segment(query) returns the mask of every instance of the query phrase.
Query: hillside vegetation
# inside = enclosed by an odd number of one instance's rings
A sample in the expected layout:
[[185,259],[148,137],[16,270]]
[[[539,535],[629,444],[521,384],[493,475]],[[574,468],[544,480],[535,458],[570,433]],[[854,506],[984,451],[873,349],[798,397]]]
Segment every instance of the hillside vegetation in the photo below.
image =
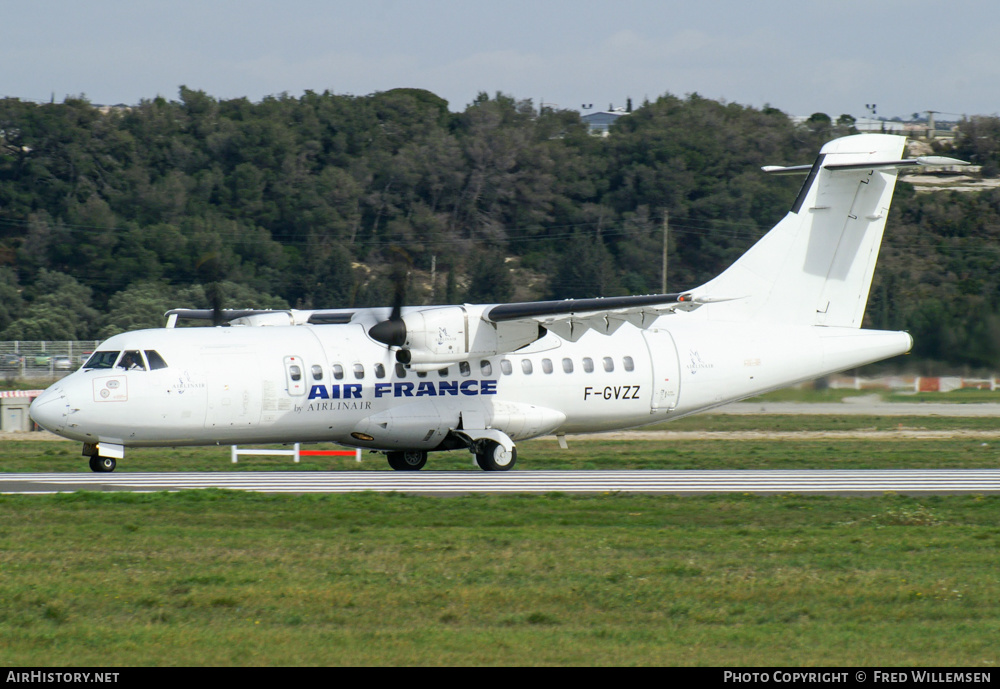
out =
[[[0,339],[75,339],[105,337],[125,329],[159,326],[168,307],[209,307],[215,289],[225,307],[342,307],[389,304],[391,264],[401,261],[410,269],[409,304],[601,296],[659,291],[663,216],[669,213],[670,290],[690,289],[724,269],[788,210],[801,179],[764,178],[760,165],[810,163],[824,141],[850,132],[844,118],[815,117],[798,126],[782,111],[666,94],[619,119],[608,138],[591,137],[575,111],[553,110],[501,94],[482,94],[457,114],[433,93],[405,88],[359,97],[327,93],[225,101],[182,87],[177,101],[158,98],[108,112],[78,98],[48,105],[0,99]],[[1000,366],[1000,281],[997,270],[1000,192],[920,194],[899,185],[868,311],[869,326],[911,330],[917,342],[910,360],[929,368]],[[964,122],[951,154],[981,163],[987,173],[997,167],[1000,129],[990,118]]]

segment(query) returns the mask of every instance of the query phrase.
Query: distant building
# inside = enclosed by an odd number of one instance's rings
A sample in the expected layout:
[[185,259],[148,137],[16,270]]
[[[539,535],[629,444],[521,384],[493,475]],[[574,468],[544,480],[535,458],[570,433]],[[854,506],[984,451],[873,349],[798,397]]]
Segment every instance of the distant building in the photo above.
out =
[[[903,122],[896,120],[888,120],[863,117],[855,119],[852,125],[858,132],[865,133],[873,133],[904,134],[905,127]],[[790,116],[791,121],[795,124],[800,126],[809,124],[811,116]],[[836,124],[836,121],[831,120],[831,124]]]
[[875,133],[900,134],[904,134],[904,123],[899,121],[893,121],[863,117],[855,120],[854,127],[858,132]]
[[597,112],[584,115],[580,118],[588,125],[589,134],[600,136],[608,136],[611,125],[619,118],[629,114],[624,107],[620,107],[609,110]]

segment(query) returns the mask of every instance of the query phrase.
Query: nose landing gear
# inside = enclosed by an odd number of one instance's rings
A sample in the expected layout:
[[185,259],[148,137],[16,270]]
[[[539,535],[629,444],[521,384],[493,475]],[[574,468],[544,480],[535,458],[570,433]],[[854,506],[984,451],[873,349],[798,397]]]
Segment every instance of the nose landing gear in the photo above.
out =
[[116,469],[117,459],[124,458],[124,446],[120,444],[116,444],[102,441],[98,443],[83,443],[83,455],[89,457],[89,464],[90,468],[93,472],[102,473],[112,472]]
[[103,457],[95,454],[90,457],[89,463],[92,471],[100,473],[113,472],[116,467],[116,460],[111,457]]

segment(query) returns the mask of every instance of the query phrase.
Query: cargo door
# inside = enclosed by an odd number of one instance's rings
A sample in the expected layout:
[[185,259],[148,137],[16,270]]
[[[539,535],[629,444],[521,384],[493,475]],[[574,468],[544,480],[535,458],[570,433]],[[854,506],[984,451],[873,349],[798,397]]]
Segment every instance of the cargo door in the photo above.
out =
[[665,330],[647,329],[642,332],[650,353],[652,381],[651,412],[668,411],[673,409],[677,406],[679,398],[680,376],[680,368],[677,350],[673,339],[669,332]]

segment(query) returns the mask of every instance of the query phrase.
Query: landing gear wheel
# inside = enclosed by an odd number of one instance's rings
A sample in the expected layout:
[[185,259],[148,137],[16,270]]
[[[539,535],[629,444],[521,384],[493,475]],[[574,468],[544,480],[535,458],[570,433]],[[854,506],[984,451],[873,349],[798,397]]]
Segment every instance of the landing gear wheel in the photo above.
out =
[[483,471],[506,471],[511,469],[516,464],[517,454],[516,448],[512,448],[509,452],[504,449],[502,445],[494,441],[488,440],[480,444],[479,451],[475,454],[477,463]]
[[391,468],[398,471],[418,471],[426,464],[427,458],[427,452],[421,451],[403,451],[401,452],[391,452],[387,453],[388,462]]
[[113,472],[116,467],[116,460],[111,457],[104,457],[96,455],[91,455],[89,462],[92,471],[100,473]]

